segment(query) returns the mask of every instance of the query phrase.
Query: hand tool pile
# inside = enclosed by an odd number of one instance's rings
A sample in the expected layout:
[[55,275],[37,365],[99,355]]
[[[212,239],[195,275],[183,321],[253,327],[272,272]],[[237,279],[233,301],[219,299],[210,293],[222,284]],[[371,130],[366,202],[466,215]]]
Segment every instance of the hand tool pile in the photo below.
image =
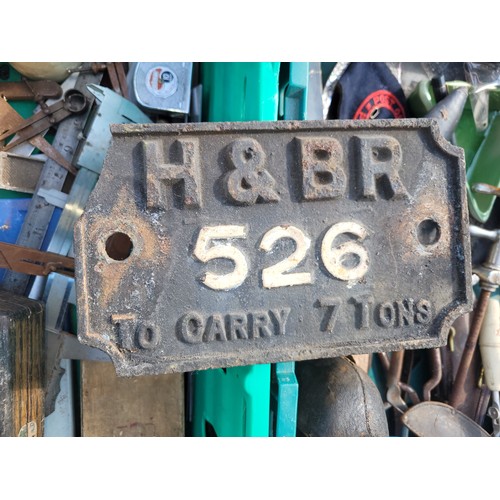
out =
[[[73,242],[73,229],[99,177],[111,138],[110,123],[147,123],[152,121],[133,100],[126,78],[128,63],[110,63],[46,64],[42,69],[39,63],[2,63],[0,74],[0,203],[0,289],[13,297],[22,296],[42,302],[45,308],[45,409],[45,435],[61,435],[61,420],[52,422],[50,418],[58,405],[67,406],[62,411],[70,423],[63,435],[77,435],[75,410],[71,394],[60,395],[66,386],[71,391],[75,360],[110,360],[106,354],[78,343],[76,335]],[[168,106],[159,119],[184,121],[190,108],[168,115]],[[170,97],[171,102],[176,103],[175,88]],[[155,83],[157,91],[163,85],[160,80]],[[67,380],[61,385],[63,374]],[[190,69],[191,63],[182,63]]]

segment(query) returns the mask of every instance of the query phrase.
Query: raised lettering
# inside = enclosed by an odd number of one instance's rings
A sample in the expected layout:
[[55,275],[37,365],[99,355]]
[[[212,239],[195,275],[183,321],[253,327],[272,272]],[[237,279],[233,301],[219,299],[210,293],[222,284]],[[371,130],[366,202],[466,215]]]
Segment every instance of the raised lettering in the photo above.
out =
[[277,310],[269,310],[269,314],[275,325],[275,335],[285,335],[285,329],[287,320],[291,310],[290,308],[285,308]]
[[[176,330],[178,339],[189,344],[206,343],[221,341],[226,341],[256,339],[286,334],[286,325],[291,309],[286,307],[267,311],[258,311],[245,313],[230,313],[225,315],[217,313],[209,316],[206,320],[198,312],[190,312],[181,317],[178,321]],[[155,338],[152,329],[146,341],[152,346]]]
[[221,314],[214,314],[208,319],[203,337],[203,342],[210,342],[216,340],[226,340],[226,335],[224,327],[224,322]]
[[258,202],[262,203],[275,202],[281,200],[275,189],[276,181],[265,168],[266,155],[261,146],[256,140],[249,138],[242,138],[233,142],[228,146],[227,153],[227,157],[229,165],[232,170],[224,176],[224,184],[227,196],[235,203],[243,205],[252,205]]
[[303,261],[311,244],[311,240],[299,229],[293,226],[278,226],[267,231],[263,237],[259,248],[267,252],[271,251],[277,241],[281,239],[288,238],[292,239],[295,243],[295,251],[288,257],[276,264],[262,270],[262,283],[264,288],[272,288],[308,284],[312,283],[312,272],[293,273],[285,274],[285,273],[294,269]]
[[[336,278],[345,281],[361,279],[368,271],[369,267],[369,258],[368,253],[364,247],[359,243],[354,241],[348,241],[332,248],[333,243],[338,236],[345,233],[354,235],[362,242],[368,235],[368,231],[362,226],[355,222],[340,222],[335,224],[325,233],[321,246],[321,257],[324,265],[330,274]],[[356,259],[351,260],[352,256]]]
[[203,317],[199,314],[195,312],[190,312],[182,317],[178,322],[177,329],[180,340],[192,344],[200,343],[203,339],[202,339],[204,328],[204,321]]
[[358,188],[360,191],[360,197],[369,200],[377,200],[377,182],[380,193],[384,199],[401,199],[409,196],[400,179],[398,172],[402,164],[402,153],[400,144],[395,138],[388,136],[373,136],[369,137],[353,137],[357,148],[359,164],[358,181]]
[[117,327],[119,342],[122,348],[131,351],[137,350],[137,348],[146,349],[154,349],[160,342],[160,336],[157,332],[151,325],[138,321],[135,313],[125,313],[123,314],[115,314],[111,315],[111,322]]
[[396,301],[397,321],[400,327],[409,325],[413,325],[414,322],[413,315],[414,314],[413,309],[414,302],[413,299],[405,299],[400,301]]
[[[246,278],[248,273],[248,265],[244,254],[238,249],[231,245],[231,240],[235,238],[243,239],[247,237],[246,226],[227,225],[222,226],[217,226],[201,227],[193,253],[194,257],[204,263],[214,259],[226,259],[234,262],[234,268],[232,272],[225,274],[218,274],[211,272],[205,273],[201,280],[207,287],[216,290],[229,290],[240,286]],[[218,240],[230,240],[223,244],[214,244]]]
[[152,349],[156,347],[159,343],[160,337],[156,330],[150,325],[145,325],[143,324],[138,326],[137,331],[137,341],[140,347],[144,349]]
[[243,339],[248,339],[248,326],[247,315],[240,313],[233,313],[226,316],[227,330],[227,336],[228,340]]
[[134,349],[134,340],[137,317],[134,313],[126,313],[122,314],[111,314],[111,323],[117,327],[118,333],[118,337],[120,344],[122,348],[130,351]]
[[378,306],[378,319],[381,325],[386,328],[393,327],[396,319],[395,314],[395,309],[393,305],[389,302],[385,302]]
[[336,297],[326,297],[328,298],[323,298],[318,301],[321,308],[326,308],[325,314],[321,322],[320,326],[320,330],[332,334],[335,326],[340,308],[341,303],[340,298]]
[[304,200],[334,199],[340,197],[344,194],[346,187],[346,176],[342,168],[343,151],[341,145],[336,139],[330,138],[298,138],[296,140],[298,144],[299,154],[299,162],[302,173],[302,189]]
[[415,322],[422,324],[427,324],[431,322],[432,316],[432,307],[429,301],[424,299],[420,299],[415,305],[416,312],[415,317]]
[[360,296],[350,299],[355,304],[357,311],[360,311],[356,315],[356,327],[364,330],[370,328],[371,307],[374,300],[372,296]]
[[265,311],[257,311],[248,315],[249,323],[251,326],[251,336],[255,339],[261,337],[269,337],[273,335],[271,328],[271,322],[268,313]]
[[[198,139],[191,138],[187,139],[177,139],[171,146],[166,160],[162,141],[141,141],[144,160],[144,166],[146,181],[146,205],[148,209],[153,210],[165,209],[174,206],[172,195],[170,203],[166,195],[165,185],[174,187],[178,185],[182,188],[183,208],[198,208],[202,206],[201,183],[201,171]],[[177,162],[169,163],[171,155]]]

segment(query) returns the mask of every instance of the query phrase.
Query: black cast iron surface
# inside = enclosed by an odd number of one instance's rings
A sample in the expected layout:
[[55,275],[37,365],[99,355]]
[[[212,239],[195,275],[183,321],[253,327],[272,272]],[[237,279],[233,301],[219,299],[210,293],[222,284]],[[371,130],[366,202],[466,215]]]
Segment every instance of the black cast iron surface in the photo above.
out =
[[373,121],[338,121],[120,125],[112,126],[113,139],[100,179],[75,230],[76,276],[80,341],[105,350],[113,358],[119,375],[154,374],[250,364],[332,357],[347,354],[443,346],[453,319],[471,309],[472,291],[463,151],[442,138],[434,120],[377,120]]

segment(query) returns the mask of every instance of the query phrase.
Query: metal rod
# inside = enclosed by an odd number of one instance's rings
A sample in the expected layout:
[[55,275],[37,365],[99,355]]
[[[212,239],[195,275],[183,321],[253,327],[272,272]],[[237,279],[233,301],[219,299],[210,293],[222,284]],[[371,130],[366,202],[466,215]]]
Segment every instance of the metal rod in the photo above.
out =
[[477,183],[472,186],[472,190],[477,193],[485,194],[489,195],[500,196],[500,188],[484,183]]
[[377,354],[378,358],[381,363],[385,373],[387,374],[388,371],[390,366],[390,362],[387,353],[383,352],[378,352]]
[[496,403],[500,408],[500,392],[498,391],[492,391],[492,399],[494,403]]
[[413,405],[419,404],[421,402],[419,397],[417,393],[414,388],[407,384],[402,382],[399,382],[399,386],[402,390],[406,392],[411,401]]
[[423,389],[423,401],[431,401],[431,391],[441,382],[442,376],[442,371],[441,354],[439,348],[434,349],[430,349],[429,353],[431,361],[431,378],[424,384]]
[[464,388],[465,383],[477,343],[484,318],[487,308],[491,292],[483,289],[480,294],[475,310],[472,324],[462,355],[456,376],[454,381],[449,403],[452,407],[456,408],[464,402],[466,395]]

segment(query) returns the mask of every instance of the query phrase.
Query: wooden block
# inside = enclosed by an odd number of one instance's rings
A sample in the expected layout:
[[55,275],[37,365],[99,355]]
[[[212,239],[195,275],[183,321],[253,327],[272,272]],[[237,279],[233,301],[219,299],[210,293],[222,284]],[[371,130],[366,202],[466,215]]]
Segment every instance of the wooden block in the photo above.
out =
[[27,436],[43,436],[44,398],[44,358],[43,354],[44,330],[44,308],[42,303],[4,291],[0,291],[0,436],[4,437]]
[[82,436],[118,437],[149,436],[172,437],[185,435],[184,418],[184,389],[183,374],[171,374],[156,376],[145,376],[130,378],[117,377],[112,363],[91,361],[81,362],[82,406]]

